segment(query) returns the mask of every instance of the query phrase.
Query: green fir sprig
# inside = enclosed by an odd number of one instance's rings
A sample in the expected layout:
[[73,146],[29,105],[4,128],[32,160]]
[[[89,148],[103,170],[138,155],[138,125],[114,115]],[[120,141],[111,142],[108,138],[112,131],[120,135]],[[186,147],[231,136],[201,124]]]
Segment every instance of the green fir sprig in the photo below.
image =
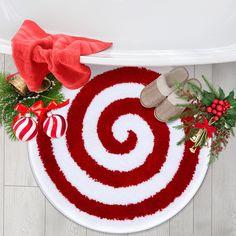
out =
[[35,102],[42,100],[46,107],[53,99],[59,104],[65,100],[64,96],[61,91],[62,86],[60,82],[59,83],[51,73],[47,77],[52,83],[51,87],[48,90],[41,93],[36,93],[32,92],[28,93],[26,97],[22,97],[21,95],[17,93],[11,84],[6,81],[6,77],[10,75],[5,73],[0,73],[0,126],[4,126],[6,132],[12,140],[16,140],[16,138],[12,127],[12,123],[18,112],[14,110],[17,103],[21,103],[27,107],[31,107]]
[[[233,89],[227,96],[221,87],[216,89],[210,81],[203,75],[202,78],[205,83],[207,87],[207,91],[190,82],[186,84],[176,83],[176,89],[179,95],[188,101],[192,101],[185,104],[177,105],[185,108],[185,111],[171,118],[170,121],[172,121],[181,118],[189,119],[191,120],[174,128],[185,130],[186,134],[177,144],[181,144],[196,135],[199,130],[195,128],[195,124],[203,122],[205,117],[210,122],[212,126],[216,128],[216,131],[211,141],[210,154],[210,162],[212,162],[218,158],[220,153],[227,145],[229,138],[234,135],[233,129],[236,124],[236,100],[235,95]],[[226,100],[230,107],[226,111],[222,111],[222,115],[218,116],[210,112],[212,104],[216,100],[226,102]],[[199,147],[202,147],[207,144],[208,138],[205,132],[202,136],[201,142],[199,143]]]

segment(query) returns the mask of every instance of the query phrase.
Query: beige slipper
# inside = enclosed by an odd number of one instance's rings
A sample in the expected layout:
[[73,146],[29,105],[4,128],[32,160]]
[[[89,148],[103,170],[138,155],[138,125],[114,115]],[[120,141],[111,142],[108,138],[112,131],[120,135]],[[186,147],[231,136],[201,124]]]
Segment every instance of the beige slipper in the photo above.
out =
[[177,81],[181,83],[187,80],[189,76],[188,71],[183,67],[178,67],[165,74],[164,74],[159,77],[146,86],[142,91],[140,97],[140,101],[143,106],[147,108],[150,108],[158,106],[164,99],[172,93],[175,87],[175,82]]
[[[180,94],[175,93],[177,92],[172,92],[160,105],[156,107],[154,111],[154,115],[156,118],[158,120],[162,122],[166,122],[171,118],[182,113],[183,112],[185,108],[176,106],[178,104],[187,104],[191,102],[192,101],[187,101],[183,99],[181,99]],[[190,82],[200,87],[201,89],[201,84],[199,80],[195,79],[189,79],[188,82]],[[185,91],[191,92],[188,90],[188,86],[186,86]],[[186,85],[188,84],[186,83],[185,83]]]

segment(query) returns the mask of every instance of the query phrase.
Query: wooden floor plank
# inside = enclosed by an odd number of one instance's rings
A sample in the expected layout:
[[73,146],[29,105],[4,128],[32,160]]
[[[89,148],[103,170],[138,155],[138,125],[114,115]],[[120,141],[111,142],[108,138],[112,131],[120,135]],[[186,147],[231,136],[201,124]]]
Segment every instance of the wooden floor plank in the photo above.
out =
[[5,154],[5,183],[6,185],[33,186],[37,186],[37,185],[32,174],[31,169],[29,164],[28,155],[27,144],[20,141],[11,141],[5,134],[5,145],[6,149]]
[[[197,193],[194,198],[193,205],[194,203],[194,235],[199,236],[210,236],[211,234],[211,180],[211,167],[210,165],[208,172],[202,185]],[[199,66],[195,66],[195,77],[199,79],[201,78],[201,75],[205,75],[211,82],[212,80],[212,65],[197,65]],[[205,86],[203,83],[203,87],[205,88]]]
[[[226,236],[236,235],[236,154],[236,139],[235,137],[231,139],[229,144],[227,148],[221,155],[218,161],[215,162],[213,166],[212,181],[212,235],[217,236],[228,235]],[[231,90],[236,88],[236,63],[229,63],[225,64],[213,65],[213,80],[214,84],[222,86],[228,93]]]
[[169,221],[168,221],[164,223],[159,226],[153,228],[149,230],[147,230],[137,233],[129,234],[129,236],[169,236]]
[[177,215],[170,219],[170,236],[189,236],[193,235],[193,201],[190,201],[186,207],[180,212]]
[[[35,186],[37,185],[32,174],[29,163],[28,157],[27,144],[20,141],[16,142],[11,141],[6,134],[5,139],[5,145],[6,149],[5,154],[6,158],[5,159],[5,184],[8,185],[16,185]],[[16,72],[16,68],[13,61],[11,56],[7,55],[5,55],[5,64],[4,68],[6,72],[12,73]]]
[[6,55],[5,53],[4,58],[4,71],[7,73],[13,73],[17,72],[17,69],[14,63],[13,59],[11,55]]
[[45,236],[71,236],[86,236],[86,228],[83,227],[71,221],[54,208],[47,200],[46,202],[46,232]]
[[44,197],[38,187],[33,188],[25,187],[16,187],[10,186],[12,187],[5,187],[5,211],[4,232],[4,236],[20,236],[24,235],[35,236],[44,236],[45,228],[44,222],[45,210],[44,212],[45,206],[45,201]]
[[[117,234],[112,234],[104,233],[88,229],[87,230],[87,236],[117,236]],[[127,234],[119,234],[119,236],[127,236]]]
[[[3,127],[0,127],[0,236],[3,236],[3,232],[4,214],[4,210],[3,212],[4,206],[4,151],[5,153],[4,144],[4,131]],[[4,55],[2,54],[0,54],[0,72],[4,72]]]
[[4,224],[4,132],[3,128],[0,127],[0,236],[3,236]]
[[4,54],[1,54],[0,52],[0,71],[1,73],[4,72],[4,63],[5,57],[4,59]]
[[[105,236],[105,233],[99,232],[89,229],[87,229],[87,235],[85,236]],[[125,236],[123,235],[121,234],[121,236]]]

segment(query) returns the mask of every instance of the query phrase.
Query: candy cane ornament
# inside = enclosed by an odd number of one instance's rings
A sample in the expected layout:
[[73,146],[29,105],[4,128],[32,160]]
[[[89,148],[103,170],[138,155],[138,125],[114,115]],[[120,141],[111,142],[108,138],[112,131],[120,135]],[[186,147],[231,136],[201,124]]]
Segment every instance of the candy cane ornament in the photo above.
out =
[[37,122],[32,118],[28,115],[25,115],[27,116],[21,118],[13,125],[13,129],[16,136],[19,140],[24,141],[28,141],[32,139],[36,136],[38,131],[37,126]]
[[13,129],[15,134],[17,138],[23,141],[28,141],[32,139],[36,136],[38,130],[37,127],[37,122],[30,117],[29,112],[34,114],[38,120],[42,121],[46,115],[48,116],[43,124],[43,129],[49,137],[54,138],[58,138],[64,135],[66,130],[67,124],[64,118],[60,115],[52,115],[47,113],[51,110],[61,108],[69,104],[69,98],[67,100],[59,104],[55,101],[50,102],[46,108],[41,100],[37,102],[30,107],[27,107],[20,103],[17,104],[15,108],[19,113],[15,118],[12,124]]
[[48,114],[48,116],[44,122],[43,125],[43,129],[46,134],[51,138],[59,138],[63,136],[65,132],[67,127],[67,123],[64,117],[60,115],[54,114]]

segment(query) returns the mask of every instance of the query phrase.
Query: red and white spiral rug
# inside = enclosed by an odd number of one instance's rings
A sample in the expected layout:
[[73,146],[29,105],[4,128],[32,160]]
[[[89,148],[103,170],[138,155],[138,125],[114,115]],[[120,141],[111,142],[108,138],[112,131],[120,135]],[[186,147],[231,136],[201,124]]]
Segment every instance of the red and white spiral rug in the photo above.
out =
[[207,147],[193,154],[189,150],[192,144],[188,142],[181,146],[176,145],[184,133],[172,127],[182,122],[178,121],[169,125],[157,121],[154,117],[152,109],[143,108],[140,104],[139,99],[140,93],[143,87],[158,77],[159,73],[145,69],[127,67],[106,72],[97,76],[88,83],[79,91],[65,91],[66,96],[71,99],[70,107],[56,111],[68,119],[68,127],[65,137],[58,139],[51,139],[40,130],[37,139],[29,143],[29,149],[31,165],[36,178],[42,190],[52,204],[69,218],[82,225],[96,230],[115,233],[128,233],[143,230],[159,224],[173,216],[183,208],[195,194],[203,180],[208,166],[208,151]]

